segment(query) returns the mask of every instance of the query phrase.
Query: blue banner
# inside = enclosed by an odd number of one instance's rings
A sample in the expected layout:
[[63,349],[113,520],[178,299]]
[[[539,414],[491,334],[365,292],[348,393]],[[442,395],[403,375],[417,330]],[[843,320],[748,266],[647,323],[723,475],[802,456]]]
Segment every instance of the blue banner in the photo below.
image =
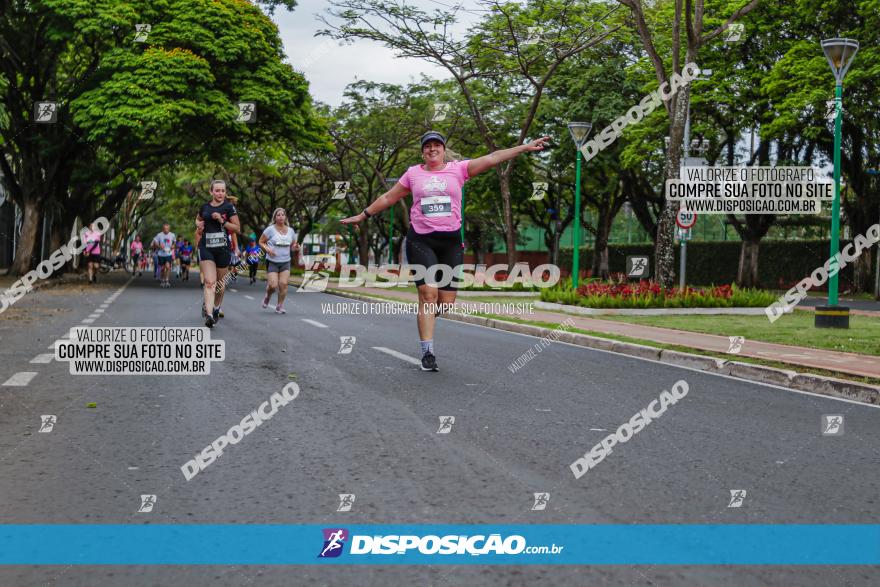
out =
[[575,565],[880,565],[880,525],[336,525],[51,525],[6,525],[0,525],[0,565],[293,565],[316,564],[505,565],[554,564]]

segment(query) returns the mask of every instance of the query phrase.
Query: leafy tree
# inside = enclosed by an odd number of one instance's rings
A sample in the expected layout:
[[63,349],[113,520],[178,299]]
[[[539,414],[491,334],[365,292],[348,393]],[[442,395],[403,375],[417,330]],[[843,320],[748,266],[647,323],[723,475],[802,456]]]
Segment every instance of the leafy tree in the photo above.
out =
[[[448,29],[455,24],[460,6],[428,13],[412,6],[390,0],[333,0],[329,14],[343,23],[337,24],[325,20],[329,28],[322,33],[339,38],[358,38],[375,40],[397,51],[400,56],[421,58],[436,64],[449,72],[461,92],[484,148],[491,152],[506,147],[511,141],[521,145],[532,132],[545,87],[563,62],[602,41],[616,28],[601,29],[598,25],[609,13],[608,7],[598,3],[584,4],[575,0],[530,0],[524,4],[494,0],[483,3],[489,10],[463,39],[454,39]],[[516,262],[517,235],[511,191],[511,179],[517,160],[510,160],[496,168],[503,210],[508,259],[510,266]],[[531,43],[529,27],[537,27],[540,32],[537,42]]]
[[[51,203],[63,209],[65,222],[56,227],[64,234],[75,217],[97,215],[112,216],[138,182],[173,164],[222,158],[234,144],[256,144],[283,136],[302,146],[317,145],[325,141],[314,117],[305,79],[285,63],[277,28],[255,4],[233,0],[170,0],[162,3],[140,0],[106,3],[81,0],[0,1],[0,73],[9,85],[2,97],[9,121],[0,128],[0,166],[12,199],[24,212],[21,243],[12,270],[21,273],[30,268],[42,212]],[[57,124],[35,124],[34,102],[49,101],[58,103]],[[251,125],[238,121],[240,101],[257,103],[257,122]],[[146,23],[152,27],[143,42],[136,42],[136,25]],[[270,9],[280,5],[292,8],[295,2],[265,2]]]
[[[687,0],[661,1],[659,8],[649,10],[664,13],[670,24],[668,31],[668,40],[649,26],[645,6],[641,0],[618,0],[619,3],[629,8],[633,19],[632,25],[653,68],[658,84],[668,83],[673,73],[680,75],[685,64],[698,61],[701,49],[717,39],[733,23],[754,9],[760,0],[751,0],[747,3],[724,1],[710,2],[710,6],[729,16],[716,27],[706,32],[707,20],[713,20],[706,14],[705,0]],[[670,122],[670,146],[666,153],[663,180],[678,179],[680,171],[679,167],[686,115],[689,102],[689,89],[686,85],[678,91],[674,97],[664,103]],[[677,211],[671,206],[663,206],[659,218],[655,239],[655,260],[658,281],[666,287],[672,287],[675,275],[673,240],[674,218]],[[731,4],[738,5],[737,9],[731,10]],[[671,19],[667,11],[672,8]],[[668,57],[663,56],[668,49]]]

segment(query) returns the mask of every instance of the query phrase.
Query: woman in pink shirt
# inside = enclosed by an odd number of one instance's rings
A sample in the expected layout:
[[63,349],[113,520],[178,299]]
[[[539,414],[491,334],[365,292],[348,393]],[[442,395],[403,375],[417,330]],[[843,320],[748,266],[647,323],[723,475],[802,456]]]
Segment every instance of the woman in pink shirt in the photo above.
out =
[[132,275],[136,274],[141,275],[142,273],[139,268],[141,256],[143,252],[143,244],[140,238],[139,234],[135,234],[135,239],[131,244],[130,248],[132,269]]
[[[420,138],[423,164],[410,167],[394,186],[357,215],[341,220],[343,224],[358,223],[394,205],[402,198],[411,193],[413,201],[410,211],[410,228],[406,238],[406,253],[408,265],[427,268],[425,279],[416,279],[419,301],[417,320],[422,357],[421,368],[426,371],[438,371],[434,354],[433,337],[437,305],[454,304],[456,297],[456,285],[453,278],[453,268],[463,263],[463,248],[460,234],[462,185],[470,178],[523,153],[542,150],[549,137],[542,137],[530,143],[494,152],[476,159],[446,162],[446,140],[439,132],[429,131]],[[438,288],[439,281],[444,283]]]
[[90,223],[89,230],[84,233],[85,248],[82,254],[86,257],[87,263],[87,271],[89,283],[96,283],[96,276],[100,265],[101,255],[101,246],[102,232],[95,230],[95,223]]

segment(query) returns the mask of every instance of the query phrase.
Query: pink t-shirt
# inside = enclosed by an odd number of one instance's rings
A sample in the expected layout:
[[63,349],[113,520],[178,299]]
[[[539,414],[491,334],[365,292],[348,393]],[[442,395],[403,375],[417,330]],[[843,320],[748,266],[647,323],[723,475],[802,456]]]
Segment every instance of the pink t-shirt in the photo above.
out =
[[422,165],[411,166],[400,179],[400,183],[411,191],[413,200],[410,212],[412,226],[416,233],[424,234],[436,231],[453,231],[461,228],[461,212],[462,186],[469,178],[467,168],[468,160],[448,162],[444,168],[438,171],[426,171]]
[[143,249],[143,245],[142,241],[133,241],[131,244],[131,250],[132,254],[141,254]]
[[84,235],[84,241],[86,244],[84,251],[85,254],[89,254],[100,255],[100,245],[102,237],[102,233],[96,230],[89,230],[87,229]]

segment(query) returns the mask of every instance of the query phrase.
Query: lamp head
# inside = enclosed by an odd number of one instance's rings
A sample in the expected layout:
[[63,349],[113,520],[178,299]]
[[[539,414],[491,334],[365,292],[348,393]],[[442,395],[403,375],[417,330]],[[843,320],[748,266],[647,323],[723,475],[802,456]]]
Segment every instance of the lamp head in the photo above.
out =
[[842,84],[844,78],[859,48],[859,44],[856,40],[844,38],[834,38],[821,41],[822,47],[836,80],[837,84]]
[[581,122],[569,122],[567,126],[571,134],[573,140],[577,148],[580,149],[586,141],[587,137],[591,131],[592,125],[591,123]]

